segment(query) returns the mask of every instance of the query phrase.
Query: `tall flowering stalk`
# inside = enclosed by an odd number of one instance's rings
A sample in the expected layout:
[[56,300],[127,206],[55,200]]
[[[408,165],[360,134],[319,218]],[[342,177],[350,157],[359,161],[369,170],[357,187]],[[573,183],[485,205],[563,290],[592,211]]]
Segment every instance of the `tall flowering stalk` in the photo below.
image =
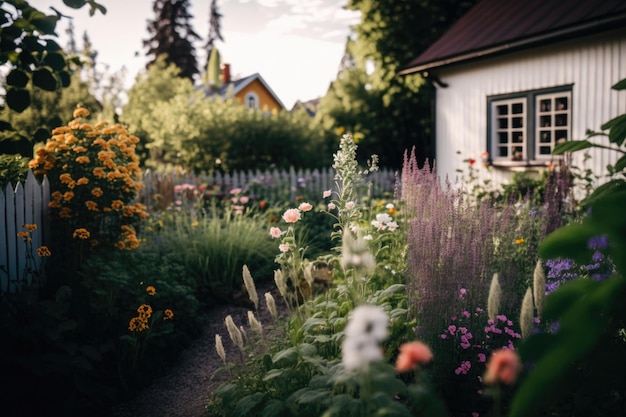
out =
[[363,184],[365,176],[369,173],[378,170],[378,156],[372,155],[368,169],[361,169],[358,164],[356,157],[357,146],[352,136],[348,134],[341,137],[339,151],[333,155],[334,162],[332,166],[335,171],[336,198],[329,201],[333,210],[328,211],[332,213],[337,210],[336,218],[337,222],[336,228],[330,236],[334,239],[339,240],[343,235],[344,230],[351,227],[354,223],[360,219],[362,214],[357,201],[357,187]]

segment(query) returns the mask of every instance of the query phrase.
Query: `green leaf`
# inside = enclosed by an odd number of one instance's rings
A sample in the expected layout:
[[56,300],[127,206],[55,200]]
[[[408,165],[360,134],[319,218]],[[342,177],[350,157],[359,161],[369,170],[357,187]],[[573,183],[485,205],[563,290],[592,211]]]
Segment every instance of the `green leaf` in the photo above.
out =
[[271,399],[265,406],[261,414],[261,417],[272,417],[279,416],[285,408],[283,401],[276,399]]
[[383,300],[388,297],[396,293],[405,289],[405,285],[403,284],[393,284],[378,294],[377,298],[380,300]]
[[15,87],[24,88],[28,83],[29,79],[28,74],[20,69],[14,69],[8,74],[6,79],[7,85]]
[[265,397],[265,393],[258,392],[251,395],[244,397],[237,402],[235,409],[233,413],[233,417],[237,417],[246,415],[251,412],[252,409],[262,402]]
[[85,5],[87,1],[83,0],[63,0],[63,3],[70,8],[79,9]]
[[298,358],[298,352],[296,347],[290,347],[279,352],[272,357],[272,363],[276,364],[283,361],[295,364]]
[[68,87],[71,83],[71,75],[66,71],[61,71],[57,73],[61,82],[62,87],[64,88]]
[[312,317],[312,318],[307,319],[302,326],[303,330],[306,332],[310,332],[312,328],[320,326],[327,326],[327,322],[326,319]]
[[9,87],[7,91],[5,99],[9,108],[19,113],[23,112],[31,103],[30,95],[28,91],[21,89],[17,89]]
[[40,17],[32,18],[31,21],[32,25],[36,27],[38,31],[43,34],[50,35],[54,34],[54,31],[59,18],[54,15],[46,16],[42,14],[44,16]]
[[45,68],[39,68],[33,72],[33,84],[38,87],[44,90],[49,91],[56,91],[58,87],[58,83],[57,79],[54,75],[49,69]]
[[300,404],[304,405],[317,403],[320,404],[322,403],[330,397],[330,392],[326,389],[311,389],[307,387],[299,390],[292,394],[287,400],[287,402],[292,402],[296,404]]
[[625,168],[626,170],[626,155],[625,155],[620,158],[619,158],[614,167],[615,171],[619,172],[624,170]]
[[587,243],[590,238],[598,234],[597,230],[588,224],[572,224],[555,231],[544,239],[539,248],[539,256],[543,259],[551,259],[559,257],[565,257],[574,259],[578,264],[582,265],[589,261],[592,254],[587,247]]
[[63,70],[66,65],[66,62],[63,54],[54,52],[48,52],[45,56],[42,62],[44,65],[48,66],[54,70],[59,71]]
[[268,382],[276,378],[280,377],[284,374],[284,370],[282,369],[273,369],[269,371],[262,378],[264,382]]
[[567,141],[559,144],[555,146],[552,153],[556,155],[562,154],[566,152],[574,152],[579,151],[583,149],[589,148],[594,146],[594,144],[586,140],[575,140],[573,141]]
[[617,82],[617,83],[612,86],[612,89],[618,90],[622,90],[626,89],[626,79],[624,79]]
[[[602,130],[612,130],[609,133],[609,138],[612,143],[618,143],[611,139],[611,133],[615,137],[623,130],[626,125],[626,114],[616,117],[604,123],[601,127]],[[615,133],[612,132],[616,126],[618,131]],[[621,144],[621,142],[617,144]],[[623,138],[622,141],[623,143]]]

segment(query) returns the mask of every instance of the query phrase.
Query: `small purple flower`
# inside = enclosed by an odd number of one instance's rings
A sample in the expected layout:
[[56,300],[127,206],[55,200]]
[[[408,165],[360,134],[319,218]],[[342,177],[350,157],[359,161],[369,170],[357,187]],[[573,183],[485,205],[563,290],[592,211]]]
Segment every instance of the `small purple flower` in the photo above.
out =
[[479,362],[484,363],[486,362],[486,355],[483,353],[478,353],[477,355]]
[[448,328],[449,333],[452,335],[454,335],[457,329],[458,328],[454,325],[450,325]]
[[467,311],[463,311],[462,313],[464,317],[465,316],[467,318],[468,318],[472,315]]
[[602,250],[607,249],[609,245],[608,237],[605,233],[604,235],[595,236],[589,239],[587,244],[588,248],[593,250],[598,249]]

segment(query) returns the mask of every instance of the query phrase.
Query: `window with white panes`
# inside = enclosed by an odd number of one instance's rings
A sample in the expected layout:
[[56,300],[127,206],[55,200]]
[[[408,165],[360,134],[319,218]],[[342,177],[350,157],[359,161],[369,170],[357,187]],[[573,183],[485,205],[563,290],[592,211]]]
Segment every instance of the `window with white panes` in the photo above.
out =
[[571,129],[571,92],[565,92],[561,93],[536,95],[536,103],[538,122],[536,126],[535,145],[536,149],[535,158],[540,159],[551,158],[551,154],[552,150],[557,144],[571,139],[570,135]]
[[543,163],[554,158],[552,151],[556,145],[562,141],[571,140],[572,111],[571,107],[571,86],[490,97],[488,99],[489,126],[488,149],[493,163]]

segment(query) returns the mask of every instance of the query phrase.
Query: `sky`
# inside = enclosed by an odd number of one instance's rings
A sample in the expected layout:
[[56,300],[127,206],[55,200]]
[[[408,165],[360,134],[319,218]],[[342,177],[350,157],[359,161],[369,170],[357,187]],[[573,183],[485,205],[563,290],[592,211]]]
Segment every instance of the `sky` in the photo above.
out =
[[[232,78],[236,79],[259,73],[289,111],[297,100],[306,101],[324,96],[330,84],[336,77],[351,25],[357,24],[359,20],[358,12],[343,10],[347,0],[217,0],[218,11],[221,15],[221,31],[224,41],[217,44],[223,63],[230,64]],[[29,0],[29,4],[47,14],[53,14],[50,5],[63,14],[72,17],[77,48],[82,49],[83,32],[87,32],[94,49],[98,52],[97,61],[100,69],[112,73],[126,67],[125,84],[128,88],[132,85],[137,74],[144,70],[147,60],[142,41],[148,39],[147,21],[156,18],[152,8],[153,0],[97,0],[107,8],[106,16],[98,12],[93,16],[89,16],[89,5],[77,10],[65,6],[62,0]],[[209,12],[211,0],[190,0],[189,12],[193,17],[191,23],[196,33],[203,39],[195,44],[198,63],[202,69],[206,61],[206,54],[203,49],[208,33]],[[58,42],[64,48],[67,44],[68,19],[62,19],[57,25]]]

